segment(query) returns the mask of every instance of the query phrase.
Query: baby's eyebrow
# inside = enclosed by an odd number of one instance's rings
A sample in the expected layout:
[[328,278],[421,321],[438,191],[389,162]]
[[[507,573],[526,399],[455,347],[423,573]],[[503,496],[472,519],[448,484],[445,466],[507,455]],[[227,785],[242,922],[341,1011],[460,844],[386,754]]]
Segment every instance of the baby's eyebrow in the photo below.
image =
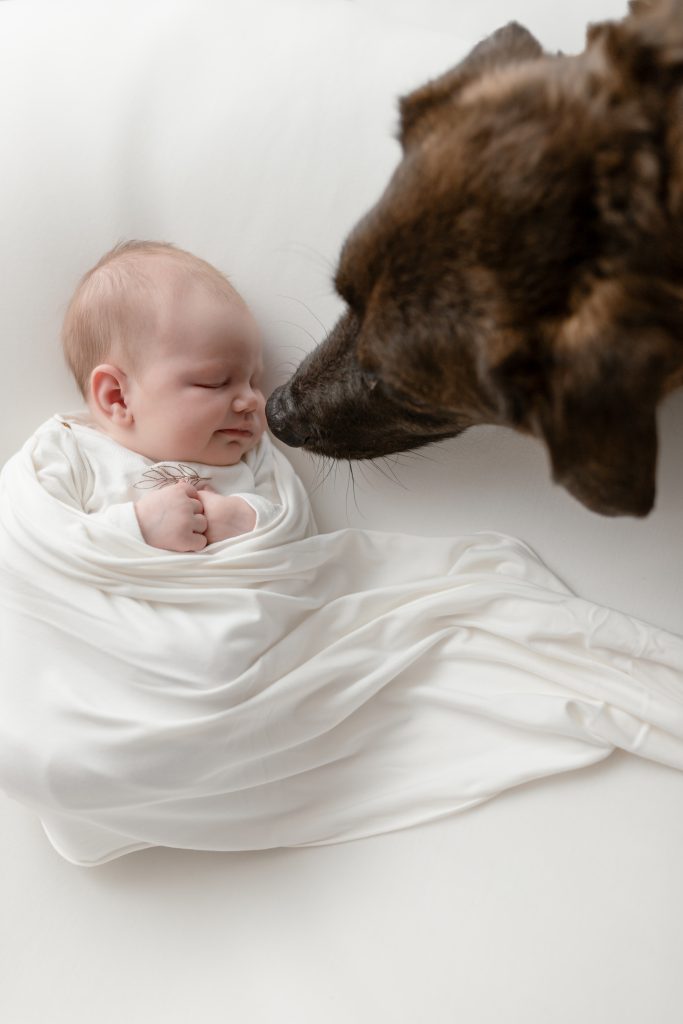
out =
[[222,372],[228,367],[232,366],[232,362],[228,362],[224,359],[217,359],[197,364],[192,368],[198,372]]
[[[225,374],[234,370],[234,365],[232,361],[228,362],[226,360],[218,359],[209,362],[198,364],[193,367],[193,372],[200,374]],[[253,376],[262,376],[264,372],[264,363],[259,363],[253,368]]]

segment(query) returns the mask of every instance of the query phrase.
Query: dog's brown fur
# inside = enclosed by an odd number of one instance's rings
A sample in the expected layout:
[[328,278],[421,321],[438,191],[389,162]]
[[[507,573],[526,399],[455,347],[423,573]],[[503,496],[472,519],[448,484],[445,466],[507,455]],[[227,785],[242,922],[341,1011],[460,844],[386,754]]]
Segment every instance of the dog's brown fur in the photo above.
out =
[[306,358],[287,385],[275,391],[267,405],[271,429],[286,442],[339,459],[372,458],[455,435],[475,423],[498,423],[538,436],[548,445],[554,478],[588,507],[604,514],[646,515],[655,503],[656,405],[666,392],[683,383],[683,0],[633,4],[628,18],[589,27],[585,52],[578,56],[546,55],[526,29],[512,23],[479,44],[460,65],[400,101],[403,158],[380,201],[352,231],[343,248],[334,283],[349,307],[326,340]]

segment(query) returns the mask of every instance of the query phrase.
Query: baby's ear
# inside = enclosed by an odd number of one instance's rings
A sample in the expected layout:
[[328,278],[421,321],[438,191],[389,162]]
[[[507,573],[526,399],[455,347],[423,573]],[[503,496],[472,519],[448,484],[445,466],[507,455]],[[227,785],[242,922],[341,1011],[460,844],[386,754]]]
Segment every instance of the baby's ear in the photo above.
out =
[[100,364],[91,371],[89,385],[90,404],[109,420],[119,425],[126,425],[132,417],[126,403],[127,375],[113,364]]

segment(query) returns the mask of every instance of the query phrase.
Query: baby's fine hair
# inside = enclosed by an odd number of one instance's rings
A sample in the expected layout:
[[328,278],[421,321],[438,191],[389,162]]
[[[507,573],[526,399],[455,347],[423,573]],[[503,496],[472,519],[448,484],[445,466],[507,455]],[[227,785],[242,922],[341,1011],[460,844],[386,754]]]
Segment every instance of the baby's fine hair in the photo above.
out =
[[159,280],[150,273],[150,259],[169,261],[170,267],[188,276],[220,296],[232,301],[243,301],[226,276],[208,262],[170,243],[154,241],[131,240],[119,243],[104,255],[80,280],[67,308],[61,332],[61,340],[65,359],[84,398],[88,399],[90,374],[98,364],[124,355],[132,371],[139,366],[144,356],[144,340],[141,329],[145,316],[153,315],[154,303],[158,300]]

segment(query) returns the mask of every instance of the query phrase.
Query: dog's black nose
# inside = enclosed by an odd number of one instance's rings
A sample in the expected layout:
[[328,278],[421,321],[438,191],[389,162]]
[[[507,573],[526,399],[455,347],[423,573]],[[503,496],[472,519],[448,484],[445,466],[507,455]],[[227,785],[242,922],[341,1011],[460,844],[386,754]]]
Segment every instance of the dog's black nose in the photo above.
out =
[[301,447],[308,438],[296,427],[296,412],[286,385],[282,385],[273,391],[266,404],[266,416],[269,427],[275,436],[289,446],[294,447]]

